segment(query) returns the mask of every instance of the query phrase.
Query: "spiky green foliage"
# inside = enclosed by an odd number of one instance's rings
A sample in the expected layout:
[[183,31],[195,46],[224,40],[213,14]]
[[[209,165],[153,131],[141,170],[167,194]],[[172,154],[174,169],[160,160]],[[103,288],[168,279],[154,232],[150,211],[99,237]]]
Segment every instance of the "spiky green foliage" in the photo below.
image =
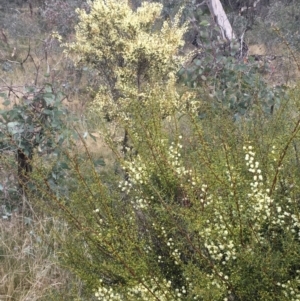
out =
[[[171,30],[166,22],[162,29],[150,25],[155,20],[143,14],[159,16],[159,6],[147,4],[134,13],[125,1],[98,1],[92,2],[90,14],[81,12],[76,42],[69,47],[83,60],[88,61],[98,70],[104,84],[94,102],[100,117],[110,113],[118,128],[126,130],[129,141],[126,156],[110,130],[111,124],[103,123],[100,133],[115,156],[115,160],[124,172],[101,172],[84,142],[85,155],[73,149],[64,150],[68,166],[61,183],[68,183],[69,190],[64,193],[48,184],[46,169],[36,166],[35,187],[54,209],[53,213],[64,218],[70,227],[69,236],[64,237],[62,255],[66,263],[95,290],[95,296],[100,300],[199,300],[203,301],[218,300],[273,300],[299,300],[299,250],[299,180],[298,143],[300,120],[297,112],[299,108],[299,90],[295,89],[271,116],[265,115],[261,103],[256,103],[251,115],[234,122],[226,110],[216,112],[214,107],[196,97],[192,90],[177,91],[174,57],[184,30],[176,27]],[[154,40],[160,42],[158,50],[149,42]]]
[[297,159],[298,155],[299,119],[295,114],[292,119],[289,107],[299,108],[297,90],[272,119],[266,119],[259,109],[252,120],[242,120],[237,124],[226,114],[216,114],[205,108],[207,119],[198,120],[198,114],[188,109],[181,119],[177,112],[163,122],[159,105],[160,97],[152,97],[147,103],[147,107],[140,103],[131,111],[132,126],[129,130],[132,145],[139,151],[125,160],[121,151],[111,140],[110,146],[129,177],[125,180],[122,176],[100,173],[87,149],[86,157],[69,153],[68,170],[67,174],[70,191],[66,194],[57,193],[50,186],[43,188],[43,183],[37,179],[36,184],[54,208],[54,214],[60,214],[69,223],[70,231],[63,241],[64,250],[63,255],[64,261],[95,290],[99,299],[118,300],[225,300],[297,300],[299,279],[299,207],[298,202],[299,188],[297,183],[299,176]]

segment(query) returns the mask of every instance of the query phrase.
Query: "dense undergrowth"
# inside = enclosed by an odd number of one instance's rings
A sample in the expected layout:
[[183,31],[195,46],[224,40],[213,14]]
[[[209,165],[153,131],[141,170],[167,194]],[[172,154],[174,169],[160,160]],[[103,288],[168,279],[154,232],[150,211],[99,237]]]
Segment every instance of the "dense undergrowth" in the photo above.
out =
[[[205,301],[300,300],[300,258],[299,171],[300,87],[271,87],[265,82],[261,70],[254,61],[236,61],[234,44],[229,55],[218,49],[218,42],[203,44],[208,54],[192,60],[194,53],[181,52],[188,25],[182,21],[180,9],[171,22],[160,20],[162,5],[145,2],[136,12],[124,1],[93,1],[89,10],[80,10],[74,42],[64,44],[69,61],[75,60],[74,67],[97,75],[98,88],[92,91],[93,100],[83,114],[76,116],[65,108],[66,97],[55,78],[47,74],[21,92],[11,88],[9,93],[3,93],[4,107],[1,111],[1,206],[2,210],[0,252],[0,299],[9,300],[198,300]],[[34,63],[37,77],[39,68]]]

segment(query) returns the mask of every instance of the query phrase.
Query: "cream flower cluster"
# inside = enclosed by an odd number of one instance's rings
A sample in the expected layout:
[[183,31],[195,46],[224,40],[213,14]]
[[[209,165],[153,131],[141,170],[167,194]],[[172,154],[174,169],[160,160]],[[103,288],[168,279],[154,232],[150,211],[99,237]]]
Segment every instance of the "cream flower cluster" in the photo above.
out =
[[[119,184],[119,188],[128,193],[129,193],[134,184],[144,184],[148,183],[150,172],[151,174],[151,165],[146,166],[142,158],[138,154],[134,159],[129,161],[125,161],[123,165],[123,169],[128,173],[129,177],[129,181],[121,181]],[[167,156],[171,166],[173,167],[177,175],[189,175],[193,172],[191,170],[187,170],[182,166],[180,150],[183,146],[179,143],[175,145],[173,141],[168,150]],[[179,139],[183,138],[179,135]],[[164,141],[161,142],[164,143]],[[193,182],[195,185],[194,181]]]
[[[226,284],[224,284],[224,279],[225,281],[229,280],[229,277],[220,271],[219,273],[218,271],[218,275],[212,274],[208,274],[206,275],[209,280],[210,278],[210,281],[207,286],[207,288],[214,288],[212,287],[218,288],[218,290],[223,292],[223,294],[227,291]],[[222,299],[225,301],[227,301],[227,298]]]
[[298,240],[300,240],[300,223],[299,214],[298,216],[295,214],[291,214],[292,224],[293,222],[293,227],[291,231],[295,233],[297,230],[298,232]]
[[225,244],[219,243],[215,243],[212,241],[207,240],[205,244],[205,246],[209,253],[211,258],[220,262],[225,266],[230,259],[236,260],[236,249],[232,240],[230,240]]
[[[95,294],[95,296],[98,300],[105,301],[123,301],[122,295],[121,295],[113,290],[110,286],[110,288],[106,288],[105,286],[100,286],[98,290]],[[102,284],[102,279],[101,282]]]
[[253,182],[251,183],[250,184],[252,188],[253,193],[254,192],[258,190],[258,187],[263,186],[263,177],[261,173],[261,169],[259,168],[259,164],[260,165],[258,161],[255,161],[255,153],[252,146],[244,146],[243,148],[245,152],[245,156],[246,166],[248,167],[248,171],[253,174]]
[[293,233],[297,234],[297,239],[300,240],[300,219],[299,214],[295,213],[293,209],[293,203],[292,199],[288,198],[284,200],[284,204],[276,204],[275,211],[276,209],[276,215],[275,213],[272,220],[272,224],[275,225],[282,227]]
[[148,208],[150,203],[149,200],[146,199],[141,197],[135,197],[135,198],[131,203],[133,206],[133,208],[138,209],[144,209]]
[[300,292],[299,288],[300,284],[300,280],[299,275],[300,277],[300,272],[298,269],[297,272],[297,276],[292,281],[290,280],[285,283],[277,283],[277,285],[283,289],[283,294],[287,297],[289,301],[300,301]]
[[[230,233],[228,227],[227,229],[226,224],[221,213],[215,207],[212,219],[206,220],[205,225],[199,232],[199,235],[203,238],[205,247],[208,253],[208,256],[215,261],[219,262],[220,264],[225,265],[229,262],[237,258],[237,251],[236,246],[234,242],[230,237]],[[224,202],[221,198],[217,201]]]
[[143,161],[139,155],[137,155],[134,160],[128,161],[127,161],[123,164],[123,168],[128,174],[130,179],[125,181],[120,181],[119,184],[119,188],[123,191],[127,193],[129,193],[134,184],[143,184],[148,182],[149,176],[147,168]]
[[[230,260],[234,260],[236,259],[237,251],[234,242],[228,237],[229,235],[228,231],[225,226],[224,224],[218,223],[213,231],[211,227],[207,227],[204,231],[205,242],[204,244],[206,248],[209,253],[209,255],[212,259],[217,261],[221,263],[222,265],[226,265],[229,261]],[[210,239],[211,233],[213,232],[217,232],[220,237],[216,240],[218,241]]]
[[165,301],[169,300],[174,301],[181,301],[183,296],[187,292],[184,286],[181,290],[177,289],[175,293],[171,287],[171,281],[167,281],[165,278],[163,281],[156,279],[148,279],[150,280],[143,279],[143,282],[146,283],[147,289],[144,284],[139,284],[132,288],[128,290],[127,295],[129,300],[136,301],[134,300],[149,301],[154,301],[158,300]]
[[206,220],[204,226],[202,225],[199,230],[199,234],[204,241],[204,245],[208,253],[208,256],[215,261],[219,262],[220,264],[225,265],[230,261],[237,259],[237,250],[236,246],[234,242],[230,237],[230,229],[227,228],[227,224],[219,210],[216,204],[218,203],[222,204],[224,201],[220,195],[218,198],[213,198],[213,195],[208,194],[206,185],[202,185],[201,189],[205,196],[205,202],[203,199],[203,205],[208,206],[213,203],[213,213],[210,219]]
[[167,242],[167,246],[170,248],[171,252],[171,256],[172,256],[174,260],[174,264],[178,266],[181,261],[180,257],[181,255],[181,254],[179,250],[175,248],[174,243],[172,238],[169,238]]
[[[181,176],[181,175],[185,176],[187,175],[191,175],[192,171],[193,170],[188,170],[183,166],[180,152],[183,147],[183,145],[179,142],[175,143],[173,142],[172,142],[168,150],[168,157],[170,164],[174,169],[177,175]],[[181,134],[178,138],[179,141],[183,138],[182,137]]]
[[[190,185],[194,187],[199,185],[200,183],[200,177],[194,174],[196,173],[191,169],[188,169],[185,167],[181,158],[181,150],[183,146],[180,142],[176,143],[172,142],[168,150],[168,158],[169,164],[173,169],[177,176],[181,179],[182,179],[181,183],[187,182]],[[182,138],[181,134],[178,138],[179,142]],[[203,189],[207,188],[205,185],[202,187]]]
[[[191,174],[191,170],[186,170],[184,166],[182,164],[180,149],[182,149],[183,146],[179,143],[175,144],[176,143],[172,142],[169,148],[168,153],[168,157],[170,164],[173,168],[178,176],[184,175],[183,176],[189,175]],[[179,136],[179,139],[183,138],[181,137],[183,136]]]
[[261,218],[265,220],[271,217],[271,212],[273,203],[273,199],[269,197],[267,193],[266,192],[258,191],[255,193],[249,194],[250,197],[254,203],[253,208],[255,212],[256,216],[256,217]]
[[[159,229],[161,233],[158,237],[162,237],[165,241],[171,252],[171,256],[173,257],[175,266],[176,265],[180,265],[179,264],[181,261],[180,257],[181,255],[180,251],[176,248],[175,247],[174,242],[172,237],[168,237],[167,233],[164,227],[163,226],[159,228],[157,229]],[[162,264],[163,260],[162,256],[158,256],[158,262]],[[156,229],[155,225],[153,225]]]
[[264,181],[261,170],[259,167],[260,163],[255,160],[255,153],[252,146],[250,145],[248,146],[244,146],[246,166],[248,167],[248,170],[253,176],[252,182],[250,183],[251,189],[251,193],[248,194],[248,199],[249,197],[251,207],[254,211],[254,216],[260,220],[265,220],[271,217],[271,211],[273,203],[273,199],[269,197],[269,189],[264,189]]
[[[206,184],[202,184],[200,187],[199,202],[200,202],[202,207],[204,208],[212,204],[213,202],[213,197],[212,195],[208,193],[208,186]],[[192,182],[193,187],[195,183],[197,183],[199,186],[199,181],[197,178],[196,180],[198,182]],[[220,199],[222,198],[220,197],[219,197]]]
[[162,281],[156,278],[152,279],[145,279],[145,278],[141,280],[143,282],[125,290],[121,293],[116,292],[114,289],[110,288],[109,289],[104,286],[101,280],[101,284],[95,295],[98,300],[105,301],[126,301],[124,300],[133,301],[154,301],[158,300],[163,301],[179,301],[183,300],[182,298],[187,292],[184,286],[180,289],[176,289],[175,292],[171,287],[172,282],[165,279]]
[[[144,159],[137,155],[135,158],[129,161],[125,161],[123,164],[123,169],[127,172],[129,176],[129,180],[124,181],[120,181],[119,188],[126,193],[130,192],[134,185],[147,184],[149,181],[150,176],[155,168],[155,162],[152,166],[149,162],[146,167]],[[167,150],[167,158],[169,165],[172,169],[178,178],[182,179],[182,183],[186,183],[193,187],[197,187],[200,183],[200,177],[196,175],[192,169],[188,169],[183,165],[183,161],[181,158],[181,150],[184,146],[179,142],[175,143],[173,141]],[[207,187],[203,184],[201,189],[204,194]],[[183,138],[179,135],[178,139],[179,141]],[[160,141],[164,144],[165,144],[165,141]]]

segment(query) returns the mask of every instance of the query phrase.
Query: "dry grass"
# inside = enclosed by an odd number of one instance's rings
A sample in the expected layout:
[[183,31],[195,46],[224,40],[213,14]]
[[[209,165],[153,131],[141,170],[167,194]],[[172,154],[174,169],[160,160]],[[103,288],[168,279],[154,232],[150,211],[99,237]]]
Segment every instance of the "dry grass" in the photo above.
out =
[[[67,98],[65,102],[68,107],[76,111],[80,114],[84,113],[85,104],[90,99],[87,87],[91,84],[85,75],[82,75],[82,70],[76,68],[70,59],[67,58],[55,37],[53,37],[51,32],[43,32],[35,6],[33,15],[30,15],[29,6],[25,5],[22,9],[18,8],[18,17],[15,21],[17,26],[23,30],[15,34],[7,29],[2,30],[6,37],[6,42],[0,39],[0,93],[10,94],[10,100],[13,102],[19,102],[26,91],[26,87],[36,87],[38,90],[46,82],[52,84],[54,88],[66,94]],[[69,42],[73,39],[72,34],[62,42]],[[0,109],[3,109],[2,100],[0,94]]]
[[[298,80],[300,76],[299,61],[300,63],[300,56],[299,52],[295,52],[291,53],[291,49],[288,48],[283,42],[282,44],[268,47],[264,44],[257,44],[249,45],[249,55],[260,55],[265,56],[268,67],[267,71],[264,77],[270,85],[294,85]],[[267,56],[274,56],[277,57],[273,60],[268,61]]]
[[48,224],[56,225],[53,220],[41,219],[30,219],[18,214],[13,214],[10,220],[0,219],[0,301],[24,301],[49,300],[53,294],[61,297],[54,300],[66,300],[69,293],[67,289],[72,279],[75,283],[74,279],[71,275],[56,264],[57,256],[59,249],[52,232],[51,228],[46,230]]

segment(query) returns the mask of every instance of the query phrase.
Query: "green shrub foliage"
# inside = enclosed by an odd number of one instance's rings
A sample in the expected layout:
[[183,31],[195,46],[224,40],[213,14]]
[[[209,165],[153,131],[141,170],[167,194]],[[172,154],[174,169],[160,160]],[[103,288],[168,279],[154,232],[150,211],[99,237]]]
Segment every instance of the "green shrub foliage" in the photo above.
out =
[[[161,5],[145,4],[134,12],[125,1],[95,0],[91,5],[90,13],[79,11],[80,21],[77,28],[77,41],[69,46],[69,52],[98,71],[103,83],[91,109],[99,118],[99,132],[115,159],[117,168],[113,171],[96,165],[92,152],[82,138],[84,152],[70,148],[64,150],[66,163],[65,173],[58,184],[69,186],[67,193],[49,185],[46,169],[36,165],[34,177],[36,186],[55,214],[64,218],[69,226],[69,235],[62,240],[64,262],[86,281],[98,300],[199,300],[203,301],[240,300],[287,301],[300,300],[299,282],[300,262],[299,170],[298,147],[300,124],[299,112],[299,88],[288,91],[288,97],[282,98],[272,115],[265,113],[263,102],[256,101],[250,114],[242,115],[237,122],[232,119],[231,108],[221,107],[217,110],[206,94],[201,95],[192,88],[177,86],[175,75],[184,59],[177,54],[186,27],[167,21],[160,28],[155,21],[160,15]],[[126,152],[120,145],[117,136],[112,133],[112,126],[127,134]],[[109,122],[103,121],[107,113],[111,117]],[[203,113],[206,118],[199,118],[199,112]]]

